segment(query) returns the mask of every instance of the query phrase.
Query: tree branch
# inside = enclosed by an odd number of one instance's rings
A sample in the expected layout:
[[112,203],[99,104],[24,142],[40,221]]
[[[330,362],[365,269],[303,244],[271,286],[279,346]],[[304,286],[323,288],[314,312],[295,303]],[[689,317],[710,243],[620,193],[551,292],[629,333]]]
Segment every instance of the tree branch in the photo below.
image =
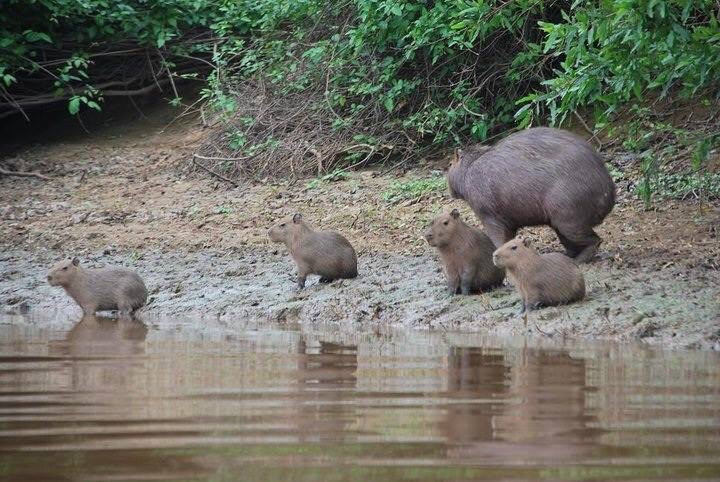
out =
[[51,178],[42,174],[36,172],[14,171],[7,170],[1,167],[0,168],[0,174],[9,176],[28,177],[35,177],[39,179],[46,180],[51,180]]

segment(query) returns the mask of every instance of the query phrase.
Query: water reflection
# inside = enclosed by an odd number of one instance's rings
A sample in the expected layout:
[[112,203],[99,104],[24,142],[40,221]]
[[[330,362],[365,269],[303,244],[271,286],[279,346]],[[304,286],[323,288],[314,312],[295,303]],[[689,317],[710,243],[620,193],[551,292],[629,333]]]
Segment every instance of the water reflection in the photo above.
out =
[[389,480],[606,479],[711,479],[720,473],[720,360],[715,354],[699,352],[661,352],[615,345],[561,345],[538,347],[521,340],[499,340],[467,335],[397,332],[381,337],[370,334],[265,326],[223,331],[219,325],[183,336],[182,331],[150,329],[138,321],[86,318],[63,332],[47,331],[15,324],[0,325],[0,465],[4,480],[107,479]]
[[302,336],[298,343],[297,388],[303,402],[299,404],[297,433],[301,442],[314,441],[344,441],[352,437],[352,432],[346,429],[353,425],[355,414],[353,407],[340,402],[347,397],[347,391],[354,390],[357,385],[356,373],[358,366],[357,347],[322,341],[308,343],[306,337]]
[[501,352],[479,347],[450,347],[447,359],[447,393],[454,401],[446,407],[446,415],[440,426],[447,439],[457,443],[466,443],[493,440],[495,433],[494,418],[503,411],[503,402],[507,397],[509,392],[507,382],[510,377],[511,369]]

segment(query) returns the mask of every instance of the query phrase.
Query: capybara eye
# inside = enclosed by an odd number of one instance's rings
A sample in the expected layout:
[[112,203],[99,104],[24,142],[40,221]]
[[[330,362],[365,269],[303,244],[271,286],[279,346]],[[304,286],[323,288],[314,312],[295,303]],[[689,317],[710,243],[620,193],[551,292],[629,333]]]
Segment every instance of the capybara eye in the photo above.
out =
[[62,268],[62,270],[66,270],[69,268],[66,266]]
[[446,221],[442,224],[447,225],[448,225],[448,221]]
[[281,225],[280,223],[280,227],[285,227],[286,225],[286,223],[282,223]]
[[513,246],[512,245],[511,250],[516,250],[517,248],[517,246]]

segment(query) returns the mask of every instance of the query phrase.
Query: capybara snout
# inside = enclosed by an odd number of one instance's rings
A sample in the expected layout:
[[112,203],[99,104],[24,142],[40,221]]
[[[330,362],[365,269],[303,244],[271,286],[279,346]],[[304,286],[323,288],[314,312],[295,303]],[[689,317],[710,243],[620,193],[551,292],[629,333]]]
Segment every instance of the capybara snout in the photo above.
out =
[[77,268],[79,262],[78,258],[73,258],[72,260],[68,259],[57,262],[50,270],[47,275],[48,283],[52,286],[63,286],[68,284],[76,276]]

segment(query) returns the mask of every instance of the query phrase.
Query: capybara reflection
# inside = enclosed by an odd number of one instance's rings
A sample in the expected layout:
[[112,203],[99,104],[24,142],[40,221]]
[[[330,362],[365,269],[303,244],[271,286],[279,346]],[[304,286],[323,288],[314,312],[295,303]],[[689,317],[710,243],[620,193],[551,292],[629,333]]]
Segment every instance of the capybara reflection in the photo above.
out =
[[528,239],[515,238],[501,246],[493,254],[493,262],[499,267],[505,268],[507,275],[519,292],[522,299],[522,308],[520,313],[541,307],[569,303],[583,299],[585,295],[585,282],[582,274],[572,259],[560,253],[539,254],[531,247]]
[[444,267],[448,287],[450,294],[461,294],[466,295],[491,289],[502,284],[505,275],[504,270],[495,266],[492,261],[494,246],[492,242],[483,232],[468,225],[462,220],[458,209],[454,209],[449,213],[442,213],[434,219],[425,234],[425,238],[430,245],[437,248]]
[[285,244],[297,266],[298,270],[297,284],[299,289],[304,288],[307,276],[311,274],[319,275],[321,283],[327,283],[339,278],[354,278],[358,275],[356,252],[348,240],[340,234],[333,232],[315,231],[305,222],[299,213],[291,217],[283,220],[269,231],[269,237],[273,242]]
[[615,186],[600,155],[590,144],[575,134],[562,130],[550,128],[532,128],[512,134],[491,148],[477,147],[457,151],[448,173],[448,185],[452,196],[467,201],[482,222],[485,231],[497,247],[513,238],[520,227],[547,224],[555,230],[568,255],[578,262],[586,262],[592,258],[602,240],[593,230],[611,211],[615,202]]
[[141,278],[134,272],[125,268],[111,267],[96,269],[86,269],[80,266],[78,258],[66,259],[55,264],[46,277],[50,285],[63,287],[68,295],[81,307],[84,315],[93,315],[96,311],[114,310],[131,315],[138,309],[144,306],[147,300],[147,289]]

